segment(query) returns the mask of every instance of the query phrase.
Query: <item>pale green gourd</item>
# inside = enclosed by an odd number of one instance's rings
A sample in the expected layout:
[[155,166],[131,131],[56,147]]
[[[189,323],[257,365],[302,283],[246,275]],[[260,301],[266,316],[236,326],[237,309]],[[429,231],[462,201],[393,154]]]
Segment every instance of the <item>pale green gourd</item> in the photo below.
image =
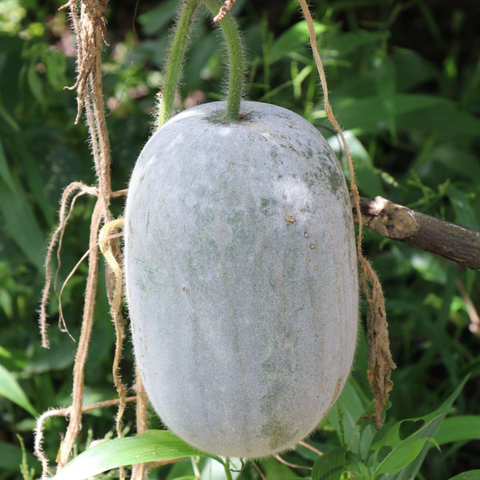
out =
[[218,102],[190,109],[172,118],[150,138],[138,160],[130,184],[125,217],[125,266],[127,293],[136,357],[149,399],[165,425],[184,440],[206,452],[231,457],[262,457],[292,446],[313,431],[340,394],[351,369],[356,343],[358,315],[358,286],[353,223],[349,196],[340,164],[321,134],[305,120],[284,108],[253,102],[241,102],[241,115],[237,121],[224,121],[225,102]]

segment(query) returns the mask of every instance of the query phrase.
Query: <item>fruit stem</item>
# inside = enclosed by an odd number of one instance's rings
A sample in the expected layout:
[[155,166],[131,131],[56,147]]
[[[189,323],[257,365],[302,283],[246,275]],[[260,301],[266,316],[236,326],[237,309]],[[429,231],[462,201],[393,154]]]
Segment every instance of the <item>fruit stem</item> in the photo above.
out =
[[[245,69],[244,62],[244,52],[243,45],[238,25],[231,15],[227,14],[220,23],[227,47],[230,65],[229,74],[226,120],[236,120],[239,118],[241,101],[243,92],[244,74]],[[204,0],[202,1],[215,17],[223,5],[223,0]]]
[[158,119],[158,127],[160,128],[169,119],[172,114],[174,101],[177,88],[181,74],[190,31],[195,12],[200,0],[184,0],[181,10],[171,48],[165,72],[164,88],[163,90]]
[[[172,115],[175,96],[181,75],[190,31],[197,7],[201,1],[214,16],[218,13],[223,4],[222,0],[184,0],[182,5],[165,72],[165,78],[158,118],[158,128],[164,125]],[[229,83],[227,103],[226,120],[238,120],[240,112],[240,105],[243,93],[244,73],[244,52],[240,32],[237,24],[230,14],[225,16],[220,24],[227,47],[229,59]]]

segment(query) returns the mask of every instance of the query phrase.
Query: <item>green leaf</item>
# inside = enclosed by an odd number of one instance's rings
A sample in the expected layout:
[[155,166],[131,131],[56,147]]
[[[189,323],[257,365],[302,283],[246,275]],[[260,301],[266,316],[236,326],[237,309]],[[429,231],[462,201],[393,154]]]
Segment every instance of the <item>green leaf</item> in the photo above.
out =
[[394,449],[387,456],[375,472],[377,475],[387,473],[396,473],[398,472],[412,462],[421,452],[426,442],[430,440],[429,438],[419,438],[415,436],[411,436],[401,443]]
[[263,471],[265,475],[268,480],[292,480],[298,478],[305,478],[298,475],[285,465],[279,462],[274,458],[268,458],[261,461],[261,466]]
[[[421,453],[417,456],[418,457],[399,473],[390,475],[385,475],[381,480],[410,480],[416,476],[432,444],[431,442],[427,442],[424,446]],[[438,417],[414,434],[417,436],[425,438],[427,437],[434,438],[447,413],[445,413]],[[451,408],[454,402],[460,394],[469,377],[467,376],[458,386],[452,394],[444,401],[439,410],[442,410],[446,412]]]
[[394,47],[391,57],[395,64],[396,76],[397,90],[404,92],[435,78],[438,74],[437,69],[429,62],[416,52],[402,48]]
[[436,441],[441,445],[447,443],[459,441],[480,440],[480,416],[458,416],[456,417],[447,418],[442,424],[437,435],[435,437]]
[[449,198],[451,202],[456,215],[456,219],[458,223],[462,225],[471,228],[476,229],[480,228],[479,222],[478,221],[468,199],[464,193],[453,185],[449,185],[447,190]]
[[434,160],[440,163],[444,167],[462,176],[466,179],[473,181],[477,184],[480,183],[480,165],[477,158],[472,154],[464,150],[450,146],[443,146],[435,151],[433,155]]
[[[424,110],[428,110],[443,104],[449,104],[444,100],[434,96],[405,94],[394,94],[389,100],[388,109],[383,98],[376,96],[359,99],[346,97],[336,101],[333,107],[336,114],[341,121],[344,129],[349,130],[355,129],[356,132],[361,134],[374,133],[383,130],[387,125],[388,118],[395,118],[410,113]],[[408,125],[404,128],[410,129]]]
[[[365,450],[365,445],[369,446],[373,435],[370,429],[362,435],[362,441],[360,445],[360,437],[357,433],[357,423],[361,418],[370,402],[354,378],[350,377],[347,382],[339,399],[330,411],[327,418],[331,424],[339,434],[340,438],[344,438],[345,443],[353,453],[357,453],[361,450]],[[340,415],[343,425],[343,432],[341,429],[339,419]]]
[[152,430],[146,433],[132,437],[122,438],[106,441],[84,452],[73,460],[52,479],[55,480],[84,480],[104,472],[123,466],[128,466],[140,463],[174,459],[193,456],[206,456],[217,459],[216,457],[201,452],[189,445],[169,431]]
[[9,370],[13,370],[24,369],[28,358],[24,351],[24,350],[9,348],[7,349],[0,345],[0,362],[5,368]]
[[[309,40],[309,35],[307,23],[305,21],[301,21],[291,27],[274,42],[269,53],[269,60],[272,64],[299,48],[305,45]],[[327,30],[327,26],[318,22],[314,22],[315,29],[317,36]]]
[[395,123],[396,109],[394,103],[394,99],[396,91],[396,86],[395,63],[387,56],[379,56],[375,59],[374,64],[375,82],[379,96],[383,103],[383,107],[387,115],[386,119],[386,123],[393,139],[396,141],[396,121]]
[[10,152],[10,156],[21,161],[20,171],[26,172],[27,181],[30,191],[35,200],[36,204],[40,207],[49,225],[53,226],[55,221],[54,219],[55,215],[46,193],[44,181],[40,174],[38,167],[38,162],[31,153],[28,148],[28,142],[24,135],[13,131],[8,133],[12,141]]
[[3,219],[7,227],[9,232],[18,246],[23,252],[29,261],[39,269],[43,269],[44,253],[45,249],[44,244],[44,235],[36,219],[31,206],[20,183],[15,178],[16,190],[12,191],[5,185],[4,181],[0,177],[0,202],[2,206]]
[[[416,459],[420,454],[428,441],[438,446],[438,444],[428,435],[421,434],[438,419],[443,419],[446,414],[453,409],[449,407],[443,406],[434,412],[423,417],[405,420],[396,423],[387,431],[381,430],[377,435],[378,440],[371,446],[371,451],[375,453],[373,468],[376,474],[397,473]],[[406,433],[409,430],[413,432],[410,434]]]
[[451,478],[450,480],[480,480],[480,470],[473,470],[471,471],[462,473]]
[[23,408],[36,418],[38,414],[35,409],[31,404],[24,392],[16,380],[11,373],[0,364],[0,394],[18,405]]
[[342,447],[339,447],[325,454],[317,459],[314,464],[312,471],[312,480],[340,480],[345,466],[345,457],[346,449]]
[[[363,194],[371,197],[380,196],[385,196],[386,194],[382,184],[379,172],[375,170],[371,157],[359,139],[350,131],[344,131],[344,135],[348,143],[354,163],[355,169],[355,178],[357,186]],[[328,138],[328,143],[339,157],[343,157],[343,146],[338,135]],[[344,161],[344,172],[349,179],[349,173]]]
[[[20,465],[22,462],[22,451],[20,447],[13,444],[0,442],[0,471],[2,470],[12,472],[18,472],[20,469]],[[27,452],[27,460],[28,464],[34,468],[36,473],[40,473],[40,465],[35,457]]]
[[0,176],[5,184],[10,190],[10,191],[14,192],[16,187],[15,186],[14,180],[11,174],[4,151],[2,142],[0,137]]
[[426,132],[431,135],[434,131],[438,134],[437,138],[441,139],[442,144],[452,144],[464,146],[480,135],[480,120],[467,112],[458,109],[453,102],[442,100],[436,97],[440,102],[438,105],[431,108],[424,108],[402,114],[397,120],[397,127],[401,130]]
[[373,43],[377,43],[384,39],[388,38],[390,34],[389,32],[368,32],[370,33],[362,32],[359,33],[355,32],[345,32],[347,33],[337,34],[329,39],[325,46],[325,49],[331,50],[336,57],[343,55],[344,56],[349,55],[365,45],[368,45]]
[[49,51],[45,58],[47,79],[54,89],[61,90],[65,87],[67,83],[67,79],[65,75],[67,67],[65,57],[59,50],[49,50]]
[[156,8],[140,15],[138,20],[142,27],[143,32],[147,35],[153,35],[162,31],[175,16],[178,2],[175,0],[169,0],[163,3]]
[[356,475],[355,479],[357,477],[361,478],[371,478],[371,473],[366,465],[361,462],[357,462],[351,463],[349,461],[348,466],[348,471]]
[[35,68],[36,66],[34,62],[32,61],[29,66],[27,73],[27,78],[28,84],[32,93],[34,97],[39,103],[42,107],[46,107],[46,100],[44,95],[42,82],[36,72]]

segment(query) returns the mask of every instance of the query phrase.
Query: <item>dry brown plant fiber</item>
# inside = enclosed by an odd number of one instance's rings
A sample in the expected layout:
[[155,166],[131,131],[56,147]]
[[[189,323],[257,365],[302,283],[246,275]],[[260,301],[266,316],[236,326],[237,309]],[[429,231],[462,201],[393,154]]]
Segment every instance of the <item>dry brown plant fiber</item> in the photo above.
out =
[[[360,284],[367,300],[368,313],[367,318],[368,362],[369,367],[367,375],[375,402],[374,424],[378,429],[382,424],[382,415],[390,392],[393,387],[393,383],[391,379],[391,371],[396,368],[391,355],[384,296],[380,282],[370,263],[365,257],[362,250],[362,220],[360,214],[359,221],[357,244],[357,255],[360,268]],[[347,159],[350,177],[350,189],[356,208],[356,212],[360,212],[360,197],[355,181],[355,174],[352,156],[348,144],[341,128],[335,117],[329,101],[329,94],[326,76],[317,43],[317,38],[311,13],[306,0],[298,0],[309,29],[310,42],[321,83],[324,99],[324,106],[327,117],[341,139]]]

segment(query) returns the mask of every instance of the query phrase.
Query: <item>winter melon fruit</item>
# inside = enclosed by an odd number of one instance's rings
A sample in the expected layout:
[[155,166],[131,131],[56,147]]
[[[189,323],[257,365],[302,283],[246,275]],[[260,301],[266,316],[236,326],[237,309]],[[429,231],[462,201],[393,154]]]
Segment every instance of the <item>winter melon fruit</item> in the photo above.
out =
[[224,122],[225,102],[216,102],[186,110],[169,121],[151,137],[136,163],[129,189],[125,217],[125,259],[127,298],[132,325],[135,354],[149,399],[165,425],[185,441],[205,452],[230,457],[262,457],[291,447],[315,429],[339,395],[350,373],[356,344],[358,315],[358,285],[353,223],[349,195],[339,162],[321,134],[303,118],[285,108],[254,102],[243,102],[239,121]]

